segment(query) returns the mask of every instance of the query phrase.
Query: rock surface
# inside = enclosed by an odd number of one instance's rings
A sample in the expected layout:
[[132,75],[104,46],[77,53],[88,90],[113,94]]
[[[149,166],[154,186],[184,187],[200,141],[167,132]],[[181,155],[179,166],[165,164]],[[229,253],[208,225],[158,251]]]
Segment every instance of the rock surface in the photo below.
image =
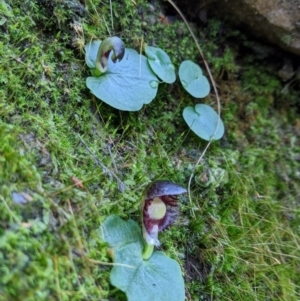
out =
[[232,21],[246,24],[253,33],[262,37],[288,51],[295,54],[300,55],[300,0],[213,0],[199,1],[191,0],[185,1],[186,7],[183,7],[182,1],[177,1],[180,8],[196,17],[201,18],[202,11],[207,9],[209,13],[217,14],[220,17],[224,17]]

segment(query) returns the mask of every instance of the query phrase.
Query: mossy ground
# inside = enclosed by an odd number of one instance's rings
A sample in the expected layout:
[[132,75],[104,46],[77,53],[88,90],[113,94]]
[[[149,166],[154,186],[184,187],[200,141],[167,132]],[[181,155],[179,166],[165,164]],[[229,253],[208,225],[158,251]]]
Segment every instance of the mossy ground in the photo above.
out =
[[[179,85],[162,85],[155,100],[139,112],[131,113],[117,111],[95,99],[85,87],[85,79],[89,74],[84,62],[83,46],[92,39],[102,39],[111,34],[122,36],[128,47],[139,49],[142,41],[161,47],[169,54],[177,68],[183,59],[199,60],[199,55],[185,26],[180,21],[170,24],[152,21],[159,19],[159,8],[153,11],[140,1],[112,1],[112,20],[110,1],[88,0],[83,7],[78,1],[21,1],[1,0],[0,5],[0,85],[0,300],[125,300],[124,296],[109,284],[110,260],[105,243],[100,238],[98,228],[108,215],[115,213],[126,219],[140,220],[139,206],[141,193],[147,184],[153,179],[168,179],[186,187],[190,175],[205,143],[190,133],[181,116],[184,106],[196,101],[187,95]],[[299,182],[299,139],[300,124],[294,101],[299,98],[299,90],[291,88],[287,93],[281,93],[285,85],[277,77],[275,69],[253,52],[241,57],[238,49],[219,36],[219,21],[211,21],[197,36],[215,75],[222,101],[222,115],[227,133],[223,140],[212,145],[201,164],[196,170],[191,193],[192,199],[181,205],[181,215],[176,226],[161,234],[162,250],[180,263],[186,282],[186,300],[299,300],[300,293]],[[216,105],[213,94],[204,101]]]

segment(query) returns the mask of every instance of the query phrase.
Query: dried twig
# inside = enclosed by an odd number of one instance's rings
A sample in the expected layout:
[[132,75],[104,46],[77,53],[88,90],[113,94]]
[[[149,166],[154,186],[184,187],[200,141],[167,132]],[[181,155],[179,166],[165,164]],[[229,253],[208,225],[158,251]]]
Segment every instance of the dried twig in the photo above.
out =
[[[177,6],[172,0],[168,0],[169,3],[174,7],[181,17],[186,25],[190,33],[193,38],[199,52],[202,58],[212,84],[214,92],[215,92],[217,103],[217,110],[220,118],[221,110],[220,100],[217,88],[213,77],[208,64],[200,47],[196,37],[194,33],[188,23],[185,17],[178,7]],[[207,144],[205,148],[199,158],[194,167],[194,169],[191,175],[190,176],[188,184],[188,193],[190,204],[191,202],[191,189],[190,189],[192,178],[193,180],[195,170],[200,163],[204,156],[212,141],[211,139]],[[216,127],[215,131],[213,135],[213,138],[218,129],[220,121],[219,117]]]
[[104,164],[91,150],[87,145],[79,134],[77,134],[77,135],[81,142],[86,148],[90,154],[91,154],[94,159],[96,163],[102,167],[104,173],[107,173],[113,178],[117,181],[119,190],[120,192],[124,192],[125,186],[125,185],[117,175],[107,167]]

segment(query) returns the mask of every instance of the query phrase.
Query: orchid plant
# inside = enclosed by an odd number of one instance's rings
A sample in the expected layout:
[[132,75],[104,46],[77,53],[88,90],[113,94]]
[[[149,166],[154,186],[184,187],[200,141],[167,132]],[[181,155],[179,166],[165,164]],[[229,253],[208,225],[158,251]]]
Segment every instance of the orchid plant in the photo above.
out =
[[[143,105],[151,102],[157,94],[159,83],[163,82],[171,84],[176,80],[175,68],[167,54],[160,48],[144,45],[144,51],[146,56],[139,54],[133,49],[125,48],[124,44],[120,38],[116,37],[110,37],[102,41],[94,41],[87,44],[85,48],[86,56],[86,63],[91,70],[92,76],[87,78],[86,85],[95,96],[115,108],[120,110],[129,111],[136,111],[141,109]],[[183,113],[183,117],[190,129],[201,138],[208,141],[220,139],[224,133],[224,126],[220,117],[211,106],[204,104],[196,104],[196,106],[189,106],[184,109]],[[210,93],[210,85],[208,80],[199,66],[191,61],[187,60],[182,62],[179,68],[179,75],[180,81],[184,89],[191,95],[196,98],[204,98]]]
[[130,220],[126,222],[116,215],[109,216],[105,221],[101,228],[101,236],[110,246],[113,250],[113,255],[114,266],[111,271],[110,279],[112,284],[125,292],[129,301],[137,301],[144,300],[147,295],[147,300],[160,301],[183,301],[185,297],[184,283],[180,267],[178,263],[161,252],[154,252],[154,246],[159,246],[158,233],[169,227],[175,222],[179,212],[179,204],[177,196],[186,193],[186,189],[178,185],[168,181],[155,181],[149,185],[144,194],[141,203],[142,225],[142,231],[134,221]]
[[149,186],[146,190],[143,202],[142,203],[142,218],[143,236],[145,240],[146,244],[145,249],[143,254],[143,258],[147,260],[151,255],[153,251],[154,246],[159,246],[158,233],[162,231],[172,225],[176,220],[179,213],[179,206],[177,196],[178,195],[186,193],[186,189],[178,185],[168,181],[155,181],[149,185]]
[[111,106],[117,109],[125,111],[136,111],[141,109],[144,104],[148,104],[155,98],[158,88],[159,80],[150,67],[145,56],[139,54],[133,49],[125,48],[122,40],[116,37],[110,37],[102,41],[94,41],[86,45],[85,49],[86,55],[86,62],[91,71],[92,75],[86,79],[86,85],[95,96]]

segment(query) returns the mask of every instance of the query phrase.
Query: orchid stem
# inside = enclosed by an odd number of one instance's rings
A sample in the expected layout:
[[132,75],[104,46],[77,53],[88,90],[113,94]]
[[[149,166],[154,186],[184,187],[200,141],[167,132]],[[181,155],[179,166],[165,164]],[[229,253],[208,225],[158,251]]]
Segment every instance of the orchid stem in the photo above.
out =
[[147,244],[146,242],[142,256],[144,260],[148,260],[152,255],[154,249],[154,245],[150,244]]
[[103,73],[98,69],[93,69],[92,71],[92,75],[95,77],[100,77]]

